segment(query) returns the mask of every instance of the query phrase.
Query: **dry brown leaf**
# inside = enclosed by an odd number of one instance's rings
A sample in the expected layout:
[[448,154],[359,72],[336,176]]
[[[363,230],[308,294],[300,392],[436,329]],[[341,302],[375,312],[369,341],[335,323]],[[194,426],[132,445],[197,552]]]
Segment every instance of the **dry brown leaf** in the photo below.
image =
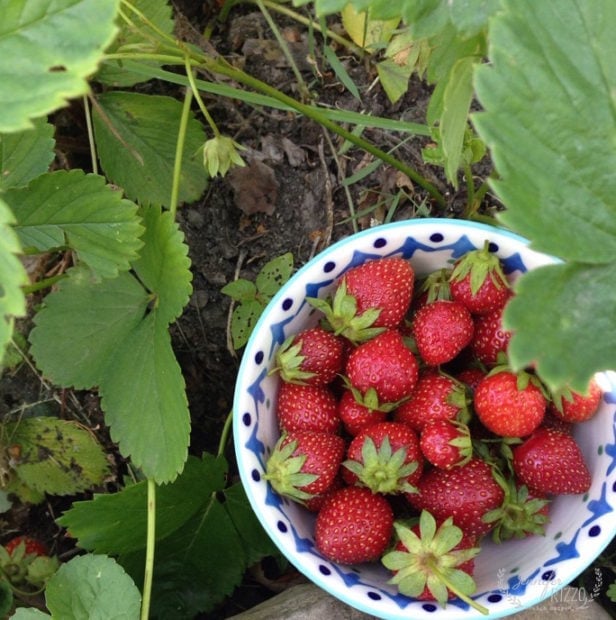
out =
[[226,177],[234,192],[234,203],[245,214],[263,213],[270,215],[274,212],[278,195],[279,184],[272,168],[260,161],[252,161],[245,167],[241,168],[237,167],[231,170]]

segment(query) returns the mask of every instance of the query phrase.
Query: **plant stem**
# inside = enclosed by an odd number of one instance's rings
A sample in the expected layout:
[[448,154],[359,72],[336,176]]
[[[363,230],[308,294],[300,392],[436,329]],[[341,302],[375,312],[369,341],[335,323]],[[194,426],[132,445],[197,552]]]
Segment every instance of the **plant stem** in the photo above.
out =
[[192,101],[193,93],[192,88],[187,88],[185,94],[184,101],[176,145],[173,174],[172,187],[169,209],[174,219],[176,214],[178,205],[181,176],[182,161],[186,135],[187,126],[190,113],[190,106]]
[[147,484],[147,528],[146,553],[144,579],[141,612],[140,620],[147,620],[149,616],[153,578],[155,543],[156,511],[156,484],[153,479],[148,479]]
[[92,120],[88,96],[83,96],[83,102],[89,145],[91,158],[92,170],[93,174],[98,174],[98,165],[96,149],[93,130]]
[[221,434],[218,447],[217,456],[222,456],[224,453],[232,425],[233,415],[233,411],[228,413]]
[[32,284],[28,285],[22,287],[22,290],[25,295],[31,294],[50,287],[65,277],[67,276],[63,273],[51,277],[45,278]]
[[201,111],[213,132],[215,137],[220,137],[220,132],[213,118],[204,103],[200,95],[199,90],[196,84],[192,69],[187,58],[185,60],[186,73],[193,94]]

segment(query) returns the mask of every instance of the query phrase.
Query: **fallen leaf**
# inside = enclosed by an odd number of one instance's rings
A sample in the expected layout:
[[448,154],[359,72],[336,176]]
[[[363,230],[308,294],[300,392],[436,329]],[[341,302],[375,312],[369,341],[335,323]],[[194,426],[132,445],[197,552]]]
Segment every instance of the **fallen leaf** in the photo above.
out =
[[232,169],[226,176],[234,192],[234,203],[246,215],[257,213],[273,214],[277,201],[279,185],[272,168],[260,161],[252,161],[245,167]]

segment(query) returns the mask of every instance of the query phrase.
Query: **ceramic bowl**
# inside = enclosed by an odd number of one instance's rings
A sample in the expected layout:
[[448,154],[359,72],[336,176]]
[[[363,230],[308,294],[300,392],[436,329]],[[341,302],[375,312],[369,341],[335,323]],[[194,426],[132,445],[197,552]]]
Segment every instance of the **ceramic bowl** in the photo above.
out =
[[[487,238],[513,280],[525,271],[556,262],[554,258],[530,250],[526,240],[509,232],[482,224],[446,219],[426,219],[405,221],[376,227],[341,240],[318,255],[296,273],[269,304],[258,322],[244,352],[236,386],[234,408],[234,441],[240,475],[251,505],[265,530],[289,561],[311,581],[341,601],[367,614],[387,619],[462,618],[486,618],[470,606],[454,598],[444,610],[435,603],[418,601],[399,594],[394,586],[388,585],[389,574],[378,564],[351,566],[335,564],[321,556],[314,546],[314,516],[300,506],[277,495],[263,478],[265,463],[279,435],[275,413],[279,380],[275,375],[268,375],[277,348],[288,335],[318,322],[319,316],[305,300],[307,296],[327,296],[340,276],[351,267],[377,257],[401,256],[411,261],[418,277],[448,265],[465,252],[482,246]],[[551,598],[557,608],[561,589],[590,565],[615,536],[616,527],[616,372],[597,375],[605,392],[600,411],[593,419],[577,426],[576,434],[592,474],[592,486],[585,495],[559,496],[551,505],[551,520],[544,537],[535,536],[498,545],[486,543],[476,560],[475,578],[477,590],[473,598],[488,609],[490,618],[503,617]],[[602,584],[597,583],[593,590],[578,590],[580,609],[599,593]]]

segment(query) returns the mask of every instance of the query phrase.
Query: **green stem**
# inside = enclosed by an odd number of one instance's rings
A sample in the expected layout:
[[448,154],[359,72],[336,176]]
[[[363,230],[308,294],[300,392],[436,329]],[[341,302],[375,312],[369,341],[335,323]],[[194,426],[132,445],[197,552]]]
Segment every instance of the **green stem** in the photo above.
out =
[[228,439],[232,427],[233,413],[231,410],[227,416],[221,434],[218,447],[217,456],[222,456],[224,453]]
[[147,620],[149,617],[153,579],[155,544],[156,510],[156,484],[152,479],[148,479],[147,508],[147,528],[146,551],[145,567],[143,591],[141,611],[141,620]]
[[46,278],[29,285],[23,286],[22,290],[25,295],[31,294],[50,287],[54,285],[57,282],[66,277],[65,273]]
[[457,597],[484,615],[489,615],[489,610],[468,596],[461,592],[456,588],[436,565],[434,561],[428,559],[428,566],[438,577],[446,587],[450,591]]
[[221,135],[216,123],[204,103],[200,95],[199,90],[196,84],[192,69],[187,58],[185,58],[186,73],[193,94],[201,111],[213,132],[215,137],[219,137]]
[[172,187],[169,209],[174,219],[176,214],[178,205],[183,153],[185,144],[186,134],[193,94],[192,88],[188,88],[185,93],[184,101],[176,145],[174,164]]
[[91,112],[88,97],[84,95],[83,101],[86,124],[91,158],[92,170],[94,174],[98,174],[98,166],[96,149],[93,131]]

